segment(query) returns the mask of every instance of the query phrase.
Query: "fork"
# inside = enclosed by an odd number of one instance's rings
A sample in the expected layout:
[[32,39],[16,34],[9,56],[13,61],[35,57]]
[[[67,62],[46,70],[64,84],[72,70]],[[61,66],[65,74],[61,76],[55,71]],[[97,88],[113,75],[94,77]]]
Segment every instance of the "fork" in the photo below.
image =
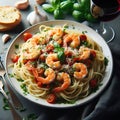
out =
[[8,101],[8,103],[11,109],[14,120],[22,120],[21,116],[18,114],[14,108],[12,103],[7,95],[3,89],[3,84],[1,79],[0,82],[0,91]]
[[6,81],[5,79],[5,75],[6,73],[4,67],[2,63],[1,58],[0,59],[0,75],[2,78],[4,82],[7,87],[10,94],[10,96],[12,99],[12,101],[16,109],[21,110],[25,109],[24,108],[22,104],[18,98],[9,85]]

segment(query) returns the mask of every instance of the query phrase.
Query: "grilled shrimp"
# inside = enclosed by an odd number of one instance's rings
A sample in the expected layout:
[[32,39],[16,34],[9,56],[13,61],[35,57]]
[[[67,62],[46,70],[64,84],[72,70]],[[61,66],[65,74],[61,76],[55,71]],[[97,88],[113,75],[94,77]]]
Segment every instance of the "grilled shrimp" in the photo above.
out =
[[77,34],[67,34],[63,37],[64,41],[64,46],[67,46],[67,44],[71,44],[69,45],[73,48],[77,48],[80,44],[80,42],[79,35]]
[[57,69],[61,67],[60,61],[58,59],[57,54],[49,54],[46,59],[46,64],[50,67],[54,69]]
[[54,92],[57,93],[55,92],[60,92],[66,89],[70,86],[71,82],[71,80],[69,74],[68,74],[64,72],[60,73],[58,73],[57,78],[58,81],[63,81],[62,85],[57,87],[53,89],[53,93]]
[[26,59],[34,59],[38,57],[41,53],[41,51],[39,47],[39,45],[33,44],[34,43],[29,41],[28,43],[28,41],[23,45],[22,50],[23,52],[24,50],[23,54],[23,58]]
[[86,47],[82,47],[84,46],[80,47],[79,51],[80,55],[80,60],[84,60],[89,58],[90,56],[90,49]]
[[51,37],[55,40],[56,40],[60,39],[63,35],[64,34],[63,30],[59,28],[56,28],[52,30],[49,32],[50,37]]
[[44,34],[40,34],[39,33],[35,34],[31,39],[31,41],[33,44],[37,44],[38,46],[38,44],[43,45],[47,42],[46,37]]
[[74,63],[73,68],[75,69],[74,76],[76,79],[81,79],[85,77],[88,73],[88,71],[86,65],[82,63]]
[[36,77],[37,81],[43,84],[50,84],[53,80],[54,82],[54,80],[56,76],[55,71],[53,69],[49,68],[47,69],[46,69],[45,73],[44,73],[46,77],[47,78],[45,78],[41,76]]

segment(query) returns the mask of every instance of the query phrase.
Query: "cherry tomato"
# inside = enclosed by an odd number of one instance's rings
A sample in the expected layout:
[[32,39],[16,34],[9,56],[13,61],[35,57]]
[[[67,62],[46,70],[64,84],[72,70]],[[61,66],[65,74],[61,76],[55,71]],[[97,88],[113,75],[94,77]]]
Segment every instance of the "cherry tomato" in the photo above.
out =
[[55,95],[51,93],[51,94],[48,95],[47,100],[48,103],[55,103],[56,99],[56,96]]
[[18,62],[19,56],[17,55],[13,55],[11,58],[12,62],[14,63]]
[[91,51],[91,57],[94,58],[96,57],[96,53],[93,49],[93,51]]
[[25,42],[30,38],[32,37],[32,34],[27,32],[23,34],[23,38]]
[[89,59],[85,59],[87,60],[84,60],[84,62],[88,68],[91,67],[92,63],[93,62]]
[[87,39],[86,35],[82,34],[84,35],[80,35],[80,40],[83,41],[87,40]]
[[92,79],[90,82],[90,86],[91,88],[95,88],[97,85],[97,80],[96,79]]
[[49,44],[49,45],[46,46],[46,52],[48,53],[53,51],[54,47],[54,46]]

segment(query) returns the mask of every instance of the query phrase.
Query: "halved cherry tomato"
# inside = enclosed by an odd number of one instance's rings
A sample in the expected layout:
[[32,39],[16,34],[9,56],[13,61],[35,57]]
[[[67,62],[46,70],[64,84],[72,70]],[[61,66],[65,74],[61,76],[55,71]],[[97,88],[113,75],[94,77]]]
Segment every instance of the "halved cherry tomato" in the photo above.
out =
[[23,38],[25,42],[30,38],[32,37],[32,34],[27,32],[23,34]]
[[44,54],[41,54],[39,57],[39,58],[41,61],[45,61],[46,57]]
[[84,60],[84,62],[88,68],[90,68],[92,64],[92,60],[88,59]]
[[13,63],[14,63],[18,62],[19,56],[17,55],[12,55],[11,59]]
[[91,88],[95,88],[97,85],[97,80],[96,79],[92,79],[90,82],[90,86]]
[[87,39],[86,35],[82,34],[81,36],[80,34],[80,40],[83,41],[87,40]]
[[93,49],[90,53],[91,53],[91,57],[94,58],[96,57],[96,53]]
[[54,47],[54,46],[50,44],[46,46],[46,52],[48,53],[53,51]]
[[48,103],[55,103],[56,99],[56,98],[55,94],[52,94],[52,93],[48,95],[47,100]]

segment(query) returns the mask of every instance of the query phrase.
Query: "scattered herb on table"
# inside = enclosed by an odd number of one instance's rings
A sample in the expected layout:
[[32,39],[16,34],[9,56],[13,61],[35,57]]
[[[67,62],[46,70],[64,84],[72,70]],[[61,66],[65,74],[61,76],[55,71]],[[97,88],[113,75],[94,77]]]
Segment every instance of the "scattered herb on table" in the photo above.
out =
[[27,89],[26,84],[21,84],[20,86],[23,91],[23,92],[26,96],[28,94],[28,90]]
[[35,120],[39,117],[35,114],[33,113],[29,114],[28,114],[26,118],[23,118],[23,120]]
[[[8,100],[5,98],[3,98],[4,106],[3,104],[3,109],[6,110],[10,110],[11,109],[9,105]],[[6,92],[6,94],[7,94],[7,93]]]

